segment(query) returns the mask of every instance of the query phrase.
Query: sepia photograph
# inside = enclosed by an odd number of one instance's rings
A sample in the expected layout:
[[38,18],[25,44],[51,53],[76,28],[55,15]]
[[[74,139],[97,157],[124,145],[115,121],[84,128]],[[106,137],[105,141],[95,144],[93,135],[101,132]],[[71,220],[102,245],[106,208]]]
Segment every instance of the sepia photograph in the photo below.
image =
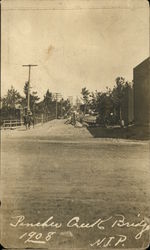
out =
[[15,0],[2,0],[1,5],[1,85],[0,108],[1,150],[0,201],[0,249],[17,250],[25,249],[74,250],[122,249],[127,250],[147,250],[150,245],[150,119],[150,29],[149,1],[145,0]]

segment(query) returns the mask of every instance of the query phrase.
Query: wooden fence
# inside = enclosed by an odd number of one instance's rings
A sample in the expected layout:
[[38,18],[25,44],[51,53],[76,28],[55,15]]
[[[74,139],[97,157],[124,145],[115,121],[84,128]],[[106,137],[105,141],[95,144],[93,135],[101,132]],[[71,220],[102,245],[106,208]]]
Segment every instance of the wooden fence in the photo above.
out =
[[25,123],[23,121],[17,120],[3,120],[3,123],[1,127],[3,129],[16,129],[16,128],[21,126]]
[[[20,120],[3,120],[2,123],[1,129],[15,129],[24,125],[24,122]],[[42,124],[55,119],[55,116],[46,116],[43,115],[35,117],[34,122],[35,126],[37,124]]]

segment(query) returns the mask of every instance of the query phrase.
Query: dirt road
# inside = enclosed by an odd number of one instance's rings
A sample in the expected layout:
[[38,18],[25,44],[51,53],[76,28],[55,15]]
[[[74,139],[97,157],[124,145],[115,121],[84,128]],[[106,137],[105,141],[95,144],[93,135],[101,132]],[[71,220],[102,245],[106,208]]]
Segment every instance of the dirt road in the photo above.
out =
[[[70,125],[65,125],[63,120],[55,120],[41,126],[38,126],[34,129],[27,131],[23,129],[16,131],[4,131],[2,134],[2,166],[1,170],[2,182],[2,218],[1,222],[2,236],[1,242],[5,247],[18,248],[22,248],[29,247],[33,248],[66,249],[97,249],[101,247],[107,248],[136,248],[145,247],[148,243],[148,230],[144,231],[139,239],[136,238],[143,228],[138,223],[142,221],[144,217],[148,220],[149,212],[149,199],[150,195],[149,174],[149,146],[147,142],[109,139],[93,139],[86,128],[75,128]],[[53,226],[45,227],[39,225],[53,216],[53,222],[61,223],[60,229]],[[46,235],[50,232],[55,232],[51,239]],[[22,225],[16,222],[22,218]],[[83,223],[90,227],[78,226]],[[77,218],[68,224],[73,217]],[[116,222],[120,219],[120,225]],[[121,227],[121,218],[123,222]]]

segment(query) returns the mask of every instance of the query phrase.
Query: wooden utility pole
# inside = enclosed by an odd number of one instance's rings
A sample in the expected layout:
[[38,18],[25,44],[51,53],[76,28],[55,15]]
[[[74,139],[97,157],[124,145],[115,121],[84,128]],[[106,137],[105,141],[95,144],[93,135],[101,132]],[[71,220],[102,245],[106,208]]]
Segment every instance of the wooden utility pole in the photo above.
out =
[[29,67],[28,81],[28,92],[27,105],[27,111],[30,111],[30,81],[31,71],[31,67],[34,67],[39,65],[28,64],[30,65],[21,65],[24,67]]
[[55,94],[56,102],[56,120],[58,117],[58,96],[60,99],[61,95],[60,93],[53,93]]
[[61,119],[63,115],[63,97],[61,100]]
[[58,109],[57,98],[57,94],[59,93],[56,93],[56,120],[58,117]]

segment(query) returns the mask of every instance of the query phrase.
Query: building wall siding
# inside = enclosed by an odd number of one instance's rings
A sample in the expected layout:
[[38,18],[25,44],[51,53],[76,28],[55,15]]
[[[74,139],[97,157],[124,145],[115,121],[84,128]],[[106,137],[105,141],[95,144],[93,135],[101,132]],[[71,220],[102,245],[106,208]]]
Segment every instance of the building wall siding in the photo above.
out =
[[149,126],[150,124],[150,58],[148,58],[140,64],[134,68],[134,116],[135,124],[138,125],[144,125]]

